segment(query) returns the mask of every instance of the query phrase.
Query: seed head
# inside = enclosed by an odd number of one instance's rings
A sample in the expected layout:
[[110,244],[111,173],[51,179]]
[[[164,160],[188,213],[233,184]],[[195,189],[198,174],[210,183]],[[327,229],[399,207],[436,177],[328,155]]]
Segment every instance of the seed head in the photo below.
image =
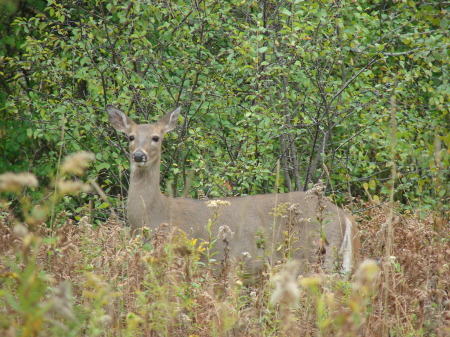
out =
[[29,231],[28,231],[27,227],[26,227],[22,224],[17,224],[16,226],[15,224],[13,231],[16,237],[23,239],[24,238],[28,235]]
[[18,173],[8,172],[0,175],[0,191],[5,192],[14,192],[16,193],[26,187],[30,187],[33,188],[38,186],[38,182],[34,174],[28,172]]
[[353,285],[354,289],[357,289],[366,293],[371,291],[374,287],[378,279],[380,271],[380,268],[378,264],[375,260],[367,259],[360,264],[355,274],[355,281]]
[[325,186],[322,180],[320,178],[319,180],[311,189],[306,192],[308,194],[314,194],[320,197],[320,196],[324,196]]
[[229,226],[225,225],[221,226],[220,225],[219,230],[218,239],[224,241],[228,241],[232,239],[234,237],[235,233],[231,230]]
[[58,193],[61,195],[65,195],[67,194],[74,195],[80,192],[86,192],[90,191],[90,186],[80,181],[70,180],[60,180],[57,185]]
[[66,157],[61,167],[61,172],[63,175],[68,174],[74,174],[79,176],[83,175],[89,164],[91,162],[95,160],[94,154],[89,152],[84,151],[80,151],[72,154]]
[[297,275],[298,265],[295,261],[290,261],[292,262],[287,263],[281,271],[274,276],[272,280],[275,284],[275,289],[271,297],[271,303],[283,305],[289,307],[293,307],[297,306],[300,298],[300,291],[298,287],[296,275]]

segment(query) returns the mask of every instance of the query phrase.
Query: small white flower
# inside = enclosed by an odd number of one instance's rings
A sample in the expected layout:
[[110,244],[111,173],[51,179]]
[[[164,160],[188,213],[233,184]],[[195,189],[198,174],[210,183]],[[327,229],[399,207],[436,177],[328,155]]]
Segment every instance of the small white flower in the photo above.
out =
[[229,206],[230,204],[230,202],[223,200],[209,200],[204,203],[208,206],[206,207],[214,208],[218,208],[218,207],[223,205],[224,206]]
[[230,204],[230,202],[229,201],[221,200],[217,200],[217,205],[221,206],[219,205],[229,206]]
[[216,200],[209,200],[204,203],[208,206],[207,207],[213,208],[217,208],[218,207],[217,202]]

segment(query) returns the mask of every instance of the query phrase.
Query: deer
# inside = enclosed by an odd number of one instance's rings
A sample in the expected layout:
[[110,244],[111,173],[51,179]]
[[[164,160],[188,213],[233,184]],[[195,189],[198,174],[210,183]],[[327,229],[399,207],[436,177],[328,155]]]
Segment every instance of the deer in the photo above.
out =
[[[278,248],[286,239],[286,230],[283,226],[289,225],[292,257],[301,262],[302,270],[320,260],[325,271],[333,271],[338,267],[338,273],[350,273],[359,247],[357,224],[353,217],[333,203],[315,193],[300,191],[219,198],[230,206],[221,206],[215,231],[226,228],[235,235],[232,239],[216,241],[214,247],[217,251],[217,258],[223,257],[226,245],[228,256],[236,262],[243,261],[249,273],[254,274],[261,270],[264,263],[275,264],[284,258]],[[154,124],[137,124],[113,105],[106,106],[110,124],[118,131],[127,135],[129,143],[129,158],[131,170],[126,209],[127,219],[133,232],[141,230],[145,227],[155,231],[162,224],[181,230],[190,237],[205,240],[209,238],[206,226],[208,222],[214,216],[215,208],[209,207],[205,201],[186,197],[170,197],[161,193],[160,182],[161,147],[165,134],[176,128],[181,106],[167,113]],[[290,212],[290,216],[280,216],[279,211]],[[283,224],[287,217],[290,224]],[[340,262],[335,261],[338,255]]]

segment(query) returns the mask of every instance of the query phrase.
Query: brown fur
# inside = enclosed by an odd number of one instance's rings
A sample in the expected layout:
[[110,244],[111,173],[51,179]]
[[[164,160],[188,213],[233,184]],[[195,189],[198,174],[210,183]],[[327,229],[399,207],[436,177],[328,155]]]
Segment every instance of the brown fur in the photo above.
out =
[[[328,270],[334,269],[336,252],[341,252],[343,256],[343,270],[350,271],[355,253],[359,247],[356,222],[340,208],[315,193],[301,192],[293,192],[284,194],[271,194],[226,198],[221,199],[229,202],[230,206],[220,206],[219,211],[220,215],[213,231],[215,237],[220,226],[227,225],[235,234],[234,238],[229,240],[231,257],[238,260],[243,259],[243,253],[248,252],[251,256],[246,264],[252,271],[261,267],[261,255],[271,264],[284,258],[278,254],[277,248],[286,241],[285,226],[290,225],[293,229],[291,238],[292,250],[296,259],[313,263],[321,259],[317,256],[323,254],[323,267]],[[186,198],[171,198],[163,195],[160,190],[159,178],[160,174],[161,146],[164,134],[175,127],[180,107],[164,116],[158,123],[138,125],[113,106],[107,106],[111,124],[118,130],[134,138],[130,143],[131,180],[127,204],[128,219],[133,230],[147,226],[154,229],[163,223],[178,227],[190,236],[206,240],[208,236],[205,226],[213,216],[213,209],[207,206],[204,200],[197,200]],[[274,210],[282,204],[293,205],[295,216],[289,218],[290,224],[283,224],[282,215],[274,216]],[[147,159],[143,162],[136,162],[134,154],[138,152],[145,154]],[[214,247],[221,257],[223,252],[224,244],[218,240]],[[257,248],[257,233],[264,238],[264,246],[261,250]],[[323,232],[327,246],[321,239],[321,227]]]

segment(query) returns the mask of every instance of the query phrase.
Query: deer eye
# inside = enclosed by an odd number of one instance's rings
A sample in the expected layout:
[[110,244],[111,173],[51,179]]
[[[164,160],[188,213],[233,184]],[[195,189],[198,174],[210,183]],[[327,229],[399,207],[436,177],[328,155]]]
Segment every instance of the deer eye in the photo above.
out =
[[135,137],[134,135],[130,135],[129,137],[129,141],[131,142],[134,141]]
[[158,142],[160,138],[159,136],[153,136],[152,139],[154,142]]

